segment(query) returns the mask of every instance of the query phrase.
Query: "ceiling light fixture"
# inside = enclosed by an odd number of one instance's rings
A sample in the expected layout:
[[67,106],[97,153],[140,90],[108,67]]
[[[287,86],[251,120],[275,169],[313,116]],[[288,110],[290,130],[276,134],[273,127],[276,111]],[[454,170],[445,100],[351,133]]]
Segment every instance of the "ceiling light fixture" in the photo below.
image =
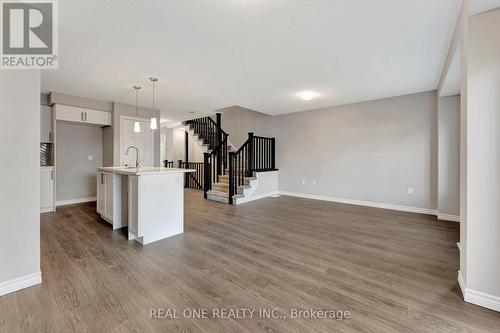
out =
[[[142,88],[139,86],[133,86],[133,87],[136,92],[136,117],[138,117],[138,96],[139,90]],[[140,133],[141,129],[140,126],[140,122],[136,120],[134,123],[134,132],[139,133]]]
[[153,95],[152,110],[153,116],[151,117],[150,128],[151,130],[155,130],[158,128],[157,119],[155,116],[155,83],[158,82],[158,78],[157,78],[152,77],[148,79],[152,82],[153,86]]
[[297,96],[306,101],[309,101],[316,97],[318,97],[320,94],[316,92],[312,91],[302,91],[304,92],[300,92]]

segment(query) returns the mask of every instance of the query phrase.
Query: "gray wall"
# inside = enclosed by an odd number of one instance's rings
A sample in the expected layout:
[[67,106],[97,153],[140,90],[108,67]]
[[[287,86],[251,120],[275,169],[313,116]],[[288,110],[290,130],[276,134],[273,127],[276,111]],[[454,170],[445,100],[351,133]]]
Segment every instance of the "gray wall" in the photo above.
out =
[[[102,151],[102,129],[98,127],[57,122],[57,127],[56,164],[57,168],[56,191],[57,201],[87,198],[91,198],[96,196],[96,168],[102,166],[103,162]],[[93,156],[92,162],[88,158],[89,154]]]
[[[249,112],[242,108],[228,108],[223,112],[223,128],[229,133],[231,141],[236,138],[237,148],[244,140],[249,130],[259,135],[276,137],[277,166],[280,170],[279,177],[279,190],[289,192],[407,206],[429,209],[437,209],[437,95],[434,91],[367,102],[272,117],[255,112]],[[413,194],[408,193],[408,187],[413,187]]]
[[256,135],[263,136],[268,134],[268,128],[266,125],[266,121],[272,118],[271,116],[238,106],[234,106],[221,109],[214,111],[222,113],[222,127],[229,135],[229,140],[231,144],[238,148],[248,139],[248,133],[253,131]]
[[438,103],[438,210],[439,214],[453,215],[458,217],[460,214],[460,122],[460,96],[439,98]]
[[40,163],[39,159],[40,123],[40,72],[33,70],[26,71],[8,70],[2,72],[0,76],[0,123],[3,124],[0,136],[2,143],[0,147],[0,154],[1,158],[0,169],[3,178],[0,190],[0,210],[1,214],[0,223],[0,283],[40,272]]
[[[113,105],[113,119],[112,136],[110,132],[104,134],[105,139],[103,143],[106,147],[105,151],[107,155],[110,149],[109,148],[112,144],[113,148],[113,166],[120,166],[120,117],[125,116],[136,117],[136,106],[114,102]],[[154,160],[155,166],[160,166],[160,129],[154,131],[154,150],[155,156]],[[138,116],[139,118],[150,119],[152,115],[152,110],[148,108],[139,108]],[[160,117],[159,116],[160,112],[156,111],[155,114],[159,122]],[[111,136],[113,140],[111,145]]]

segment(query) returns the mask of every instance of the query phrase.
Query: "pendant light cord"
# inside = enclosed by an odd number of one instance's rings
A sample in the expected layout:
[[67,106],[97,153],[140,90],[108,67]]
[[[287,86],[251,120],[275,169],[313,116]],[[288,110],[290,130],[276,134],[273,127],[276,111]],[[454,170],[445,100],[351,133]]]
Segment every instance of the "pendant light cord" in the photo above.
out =
[[138,117],[138,89],[136,89],[136,117]]

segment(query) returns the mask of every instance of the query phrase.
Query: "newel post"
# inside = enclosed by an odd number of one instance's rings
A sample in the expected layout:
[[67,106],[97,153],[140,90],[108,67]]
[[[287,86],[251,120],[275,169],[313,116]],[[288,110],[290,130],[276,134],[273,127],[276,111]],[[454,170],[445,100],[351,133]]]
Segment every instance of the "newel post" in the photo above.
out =
[[233,197],[235,193],[235,179],[234,160],[234,156],[235,152],[229,152],[229,179],[229,204],[233,204]]
[[251,177],[253,176],[254,164],[254,159],[255,155],[254,150],[254,133],[249,131],[248,136],[248,153],[247,160],[246,175],[247,177]]
[[204,198],[207,199],[207,193],[210,189],[211,185],[211,167],[209,161],[209,154],[210,153],[206,152],[204,154]]
[[[216,146],[218,147],[221,145],[222,141],[222,130],[221,117],[221,113],[216,113],[216,142],[217,142]],[[222,151],[220,148],[219,150],[216,157],[217,161],[217,175],[222,175]]]
[[185,162],[188,163],[189,161],[189,152],[188,148],[189,142],[189,135],[187,131],[185,131]]
[[276,160],[275,155],[276,151],[275,146],[275,141],[276,141],[274,137],[273,136],[271,143],[271,165],[273,170],[276,170]]

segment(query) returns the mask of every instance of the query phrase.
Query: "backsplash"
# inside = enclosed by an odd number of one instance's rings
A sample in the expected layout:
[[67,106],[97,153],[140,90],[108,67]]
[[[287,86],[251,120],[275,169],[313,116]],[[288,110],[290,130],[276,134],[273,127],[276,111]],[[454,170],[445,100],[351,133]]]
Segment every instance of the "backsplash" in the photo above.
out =
[[53,150],[52,143],[40,143],[40,166],[53,166]]

